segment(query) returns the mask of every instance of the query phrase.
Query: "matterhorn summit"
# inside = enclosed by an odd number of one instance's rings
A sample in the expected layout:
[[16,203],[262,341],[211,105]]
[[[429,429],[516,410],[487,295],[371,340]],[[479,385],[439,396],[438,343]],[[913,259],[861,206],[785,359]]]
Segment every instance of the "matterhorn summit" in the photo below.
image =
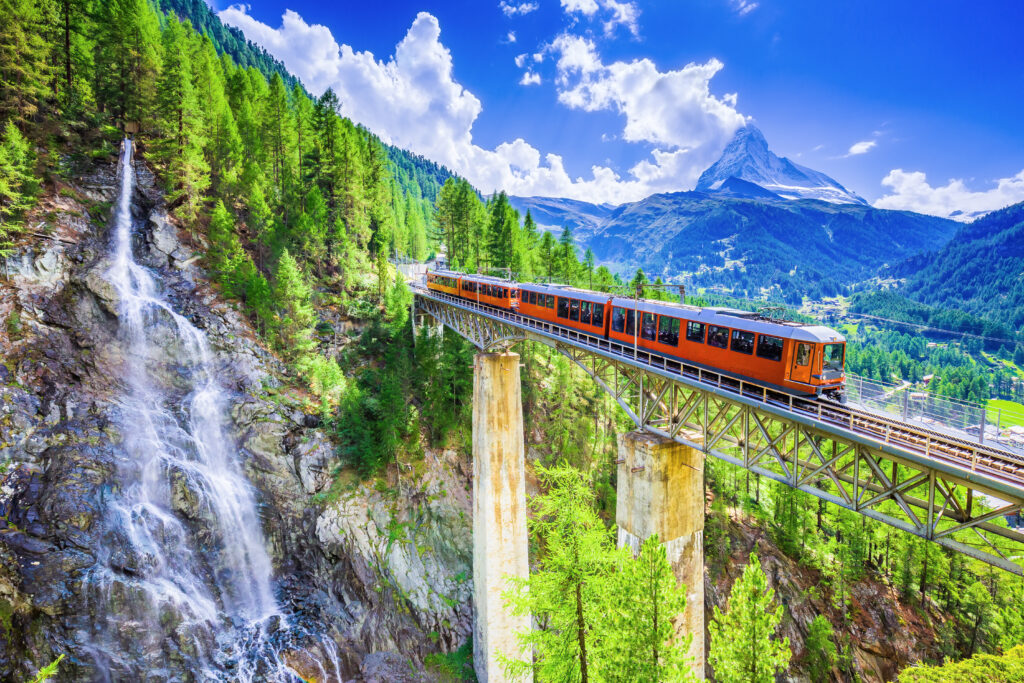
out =
[[787,199],[813,199],[839,204],[868,204],[865,200],[825,174],[797,164],[770,151],[767,142],[759,129],[751,124],[739,129],[725,149],[720,159],[701,175],[695,189],[702,192],[763,198],[766,192]]

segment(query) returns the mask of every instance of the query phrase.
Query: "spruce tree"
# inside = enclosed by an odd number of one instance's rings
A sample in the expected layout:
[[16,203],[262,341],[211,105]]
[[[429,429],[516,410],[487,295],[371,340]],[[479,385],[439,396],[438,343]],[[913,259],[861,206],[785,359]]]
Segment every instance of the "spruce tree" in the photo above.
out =
[[317,316],[311,302],[312,293],[298,265],[286,248],[278,261],[273,291],[273,303],[277,313],[274,330],[278,347],[288,359],[295,360],[312,351],[315,347],[315,342],[312,337]]
[[826,681],[838,658],[836,646],[833,640],[833,628],[826,616],[818,614],[810,624],[806,641],[806,665],[813,681]]
[[752,553],[748,564],[730,592],[727,613],[722,613],[716,606],[712,622],[709,627],[711,642],[709,661],[714,669],[716,680],[726,683],[773,683],[776,675],[787,667],[791,656],[788,638],[779,639],[774,636],[783,617],[783,608],[774,604],[774,591],[769,588],[757,555]]
[[157,104],[162,132],[159,155],[166,167],[171,187],[168,197],[171,205],[177,207],[177,213],[186,220],[192,221],[200,211],[204,192],[209,184],[209,169],[203,153],[202,123],[199,100],[193,82],[191,51],[192,28],[189,22],[180,23],[172,12],[162,35],[163,65],[159,81]]
[[0,255],[5,254],[10,245],[10,238],[19,231],[24,214],[34,203],[39,186],[39,182],[35,174],[35,158],[29,143],[12,121],[8,121],[0,141]]
[[44,37],[44,22],[39,3],[34,0],[0,0],[0,122],[13,121],[23,126],[37,114],[50,89],[51,67],[49,62],[51,51]]
[[537,472],[541,485],[548,492],[531,500],[534,517],[530,521],[531,529],[545,551],[536,570],[526,579],[510,579],[512,586],[505,594],[508,606],[516,614],[530,614],[540,627],[518,635],[521,653],[499,653],[505,663],[507,674],[516,679],[535,670],[532,658],[536,658],[536,673],[539,680],[587,683],[596,679],[593,662],[597,645],[591,638],[605,616],[607,576],[613,560],[610,536],[594,509],[594,492],[579,471],[569,466],[546,467],[538,465]]
[[601,679],[612,682],[648,681],[652,683],[667,681],[685,681],[693,679],[686,656],[692,634],[682,638],[675,638],[674,620],[682,614],[686,604],[686,587],[679,585],[667,559],[666,552],[657,535],[652,535],[642,543],[638,556],[633,560],[626,549],[626,558],[617,572],[611,576],[607,607],[599,633]]

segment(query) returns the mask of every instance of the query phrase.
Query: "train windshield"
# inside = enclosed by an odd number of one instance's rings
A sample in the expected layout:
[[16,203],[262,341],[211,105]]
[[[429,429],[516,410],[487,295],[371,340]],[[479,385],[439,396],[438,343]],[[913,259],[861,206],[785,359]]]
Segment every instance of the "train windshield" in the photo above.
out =
[[823,370],[831,370],[839,372],[843,372],[844,356],[844,344],[839,343],[824,345],[824,357]]

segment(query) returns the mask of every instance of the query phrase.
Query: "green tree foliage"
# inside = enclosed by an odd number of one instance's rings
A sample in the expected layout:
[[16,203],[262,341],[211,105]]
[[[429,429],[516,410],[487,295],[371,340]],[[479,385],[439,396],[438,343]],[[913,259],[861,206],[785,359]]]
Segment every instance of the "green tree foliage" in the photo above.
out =
[[941,666],[918,666],[909,668],[901,672],[898,679],[899,683],[1015,683],[1024,680],[1024,646],[1019,646],[1001,656],[985,655],[978,655],[966,660]]
[[282,254],[277,266],[272,296],[277,315],[273,327],[278,346],[287,357],[293,360],[300,358],[314,349],[315,345],[312,335],[316,319],[316,314],[311,302],[311,291],[300,268],[286,249]]
[[0,0],[0,16],[4,17],[0,25],[0,122],[12,121],[22,126],[35,117],[48,94],[51,72],[42,5],[35,0]]
[[676,640],[672,620],[685,609],[685,586],[678,586],[658,537],[646,539],[635,559],[627,549],[615,550],[612,535],[596,513],[593,487],[580,471],[564,464],[547,468],[540,464],[536,470],[545,493],[530,501],[534,516],[529,523],[542,553],[540,564],[527,579],[512,578],[504,596],[510,609],[517,614],[529,614],[540,627],[518,634],[520,653],[499,653],[509,675],[516,679],[533,673],[539,681],[686,681],[692,676],[684,658],[689,639]]
[[19,231],[24,214],[34,203],[39,185],[35,175],[35,159],[28,142],[12,121],[8,121],[0,141],[0,256],[9,247],[11,238]]
[[159,20],[156,12],[148,0],[112,0],[99,4],[99,15],[96,22],[95,84],[94,89],[100,110],[107,113],[117,122],[133,121],[142,122],[147,120],[154,104],[157,79],[161,64],[161,46]]
[[835,665],[838,657],[836,646],[833,640],[833,627],[825,615],[817,615],[809,626],[806,641],[806,664],[812,680],[817,681],[823,681],[827,680],[831,671]]
[[537,678],[546,681],[586,682],[592,678],[596,645],[590,635],[600,628],[607,588],[603,579],[608,572],[612,558],[610,536],[594,510],[594,492],[578,470],[565,466],[547,468],[540,465],[536,473],[548,493],[530,501],[535,516],[531,519],[531,531],[544,546],[544,562],[525,579],[510,579],[512,587],[506,594],[512,613],[530,615],[543,627],[517,634],[526,659],[514,659],[519,653],[499,653],[507,657],[506,670],[511,677],[519,678],[534,670],[529,653],[535,653]]
[[709,661],[714,668],[716,679],[725,683],[769,683],[774,682],[776,673],[786,669],[791,656],[788,638],[777,639],[775,633],[782,619],[783,607],[774,605],[774,591],[770,589],[756,554],[751,554],[748,564],[730,592],[727,613],[722,613],[716,606],[713,620],[709,627],[711,642]]
[[36,676],[28,683],[42,683],[50,679],[57,674],[58,669],[60,662],[64,659],[65,655],[61,654],[58,658],[46,666],[39,670]]
[[602,680],[627,682],[636,681],[685,681],[694,679],[686,657],[692,634],[676,639],[673,621],[686,607],[685,587],[679,586],[656,533],[644,541],[635,560],[627,559],[609,579],[608,608],[599,632],[601,640],[600,656]]

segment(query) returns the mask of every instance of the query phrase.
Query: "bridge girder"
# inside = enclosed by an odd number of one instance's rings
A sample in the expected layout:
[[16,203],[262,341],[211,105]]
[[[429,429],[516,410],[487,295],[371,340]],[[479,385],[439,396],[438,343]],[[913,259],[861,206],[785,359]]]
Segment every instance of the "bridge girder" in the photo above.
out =
[[1007,525],[1004,519],[1024,508],[1024,488],[983,474],[976,468],[977,454],[962,467],[937,457],[929,436],[922,443],[920,453],[907,447],[910,442],[891,437],[888,429],[868,424],[867,435],[853,416],[847,428],[822,419],[822,408],[816,416],[770,400],[767,392],[757,401],[759,388],[740,382],[716,386],[675,375],[663,358],[658,368],[606,349],[578,343],[577,339],[539,321],[526,321],[511,313],[418,292],[414,297],[414,316],[426,315],[464,337],[481,350],[505,349],[521,341],[535,341],[552,347],[593,378],[621,407],[638,428],[681,442],[729,463],[1013,573],[1024,576],[1024,533]]

